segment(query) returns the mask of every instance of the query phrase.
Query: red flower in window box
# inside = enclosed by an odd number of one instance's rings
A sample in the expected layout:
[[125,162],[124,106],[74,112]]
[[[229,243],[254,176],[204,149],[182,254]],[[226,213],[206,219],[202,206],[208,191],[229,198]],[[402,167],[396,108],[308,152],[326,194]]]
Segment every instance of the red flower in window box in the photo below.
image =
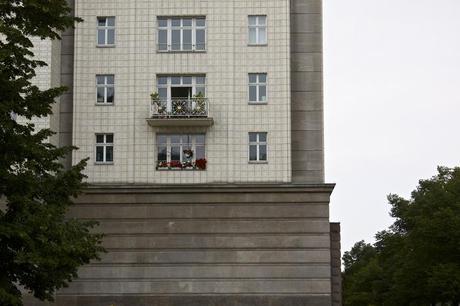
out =
[[204,170],[206,169],[207,161],[206,159],[198,159],[197,161],[196,159],[195,165],[197,169]]
[[168,168],[169,166],[167,162],[165,161],[161,161],[159,162],[158,163],[157,168]]
[[170,167],[173,168],[182,168],[182,163],[179,161],[171,161],[170,163]]

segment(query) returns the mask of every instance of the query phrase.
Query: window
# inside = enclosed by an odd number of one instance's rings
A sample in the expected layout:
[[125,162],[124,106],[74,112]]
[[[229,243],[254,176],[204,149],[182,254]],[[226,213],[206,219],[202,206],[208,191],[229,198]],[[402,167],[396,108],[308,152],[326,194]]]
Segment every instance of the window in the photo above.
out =
[[250,16],[248,17],[249,21],[249,44],[252,45],[263,45],[267,44],[267,35],[266,16]]
[[114,75],[97,75],[96,77],[97,99],[97,104],[113,104],[114,100]]
[[249,161],[252,162],[266,162],[267,160],[267,133],[265,132],[250,132],[249,135]]
[[113,46],[115,43],[115,17],[98,17],[97,20],[97,45],[100,46]]
[[177,170],[181,169],[200,170],[206,170],[205,139],[205,134],[157,134],[157,169],[173,169]]
[[206,47],[206,21],[205,17],[174,18],[164,17],[160,17],[158,20],[158,51],[205,51]]
[[112,163],[113,161],[113,138],[114,140],[113,134],[96,134],[96,163]]
[[249,102],[254,103],[262,103],[267,102],[267,74],[265,73],[256,74],[254,73],[250,73],[249,76]]

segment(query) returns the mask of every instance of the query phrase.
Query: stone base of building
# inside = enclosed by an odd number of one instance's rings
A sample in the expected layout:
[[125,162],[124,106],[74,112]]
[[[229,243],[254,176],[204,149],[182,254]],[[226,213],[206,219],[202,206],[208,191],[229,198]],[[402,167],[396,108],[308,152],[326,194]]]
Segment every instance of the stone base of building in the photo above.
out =
[[[100,224],[97,231],[104,233],[104,246],[108,252],[102,255],[102,259],[80,268],[79,278],[57,293],[55,306],[218,306],[331,306],[336,289],[332,278],[339,274],[333,270],[340,266],[340,262],[332,264],[331,258],[336,261],[341,259],[332,251],[337,249],[337,229],[333,230],[335,238],[331,240],[331,226],[329,222],[329,198],[334,186],[326,184],[314,185],[277,184],[263,185],[225,185],[156,186],[91,186],[76,201],[70,212],[70,216],[87,220],[97,220]],[[29,300],[25,305],[29,306],[42,305]]]
[[60,306],[153,306],[269,306],[327,306],[331,305],[331,300],[330,296],[162,296],[164,297],[153,296],[81,296],[69,297],[59,296],[54,304],[36,303],[30,300],[25,305],[32,306],[43,306],[47,305]]

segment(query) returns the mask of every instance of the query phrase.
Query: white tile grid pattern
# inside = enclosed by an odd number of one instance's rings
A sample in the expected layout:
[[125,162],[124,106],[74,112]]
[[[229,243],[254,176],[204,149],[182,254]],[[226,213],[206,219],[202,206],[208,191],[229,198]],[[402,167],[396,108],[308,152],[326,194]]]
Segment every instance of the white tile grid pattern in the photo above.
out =
[[[76,14],[86,21],[77,26],[76,33],[74,96],[74,144],[81,149],[74,154],[74,163],[88,156],[92,158],[85,171],[89,182],[149,183],[164,184],[190,183],[271,182],[290,182],[291,177],[290,150],[290,89],[289,0],[239,1],[187,1],[183,0],[161,1],[95,1],[83,0],[76,3]],[[156,74],[207,74],[207,96],[210,102],[210,113],[215,123],[206,133],[208,169],[204,171],[156,171],[155,129],[149,126],[145,120],[149,113],[149,94],[155,90]],[[207,23],[207,52],[202,54],[186,53],[156,53],[156,16],[205,15]],[[252,14],[267,15],[268,29],[268,47],[247,47],[247,16]],[[268,164],[253,165],[248,163],[248,134],[251,130],[268,132]],[[248,105],[248,75],[252,72],[268,72],[268,105]],[[116,48],[96,48],[96,16],[116,16]],[[95,133],[114,133],[114,165],[104,166],[94,164]],[[115,101],[113,106],[96,106],[95,74],[115,74]]]

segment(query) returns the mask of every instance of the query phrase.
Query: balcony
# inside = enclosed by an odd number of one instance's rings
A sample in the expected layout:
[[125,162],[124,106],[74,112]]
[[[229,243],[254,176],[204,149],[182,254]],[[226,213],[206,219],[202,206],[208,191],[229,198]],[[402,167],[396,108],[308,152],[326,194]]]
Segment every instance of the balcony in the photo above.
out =
[[150,108],[150,117],[146,120],[150,126],[157,127],[188,127],[192,126],[199,127],[208,127],[213,125],[213,118],[209,118],[209,102],[207,98],[201,97],[196,97],[192,98],[173,98],[168,100],[158,99],[153,99]]

